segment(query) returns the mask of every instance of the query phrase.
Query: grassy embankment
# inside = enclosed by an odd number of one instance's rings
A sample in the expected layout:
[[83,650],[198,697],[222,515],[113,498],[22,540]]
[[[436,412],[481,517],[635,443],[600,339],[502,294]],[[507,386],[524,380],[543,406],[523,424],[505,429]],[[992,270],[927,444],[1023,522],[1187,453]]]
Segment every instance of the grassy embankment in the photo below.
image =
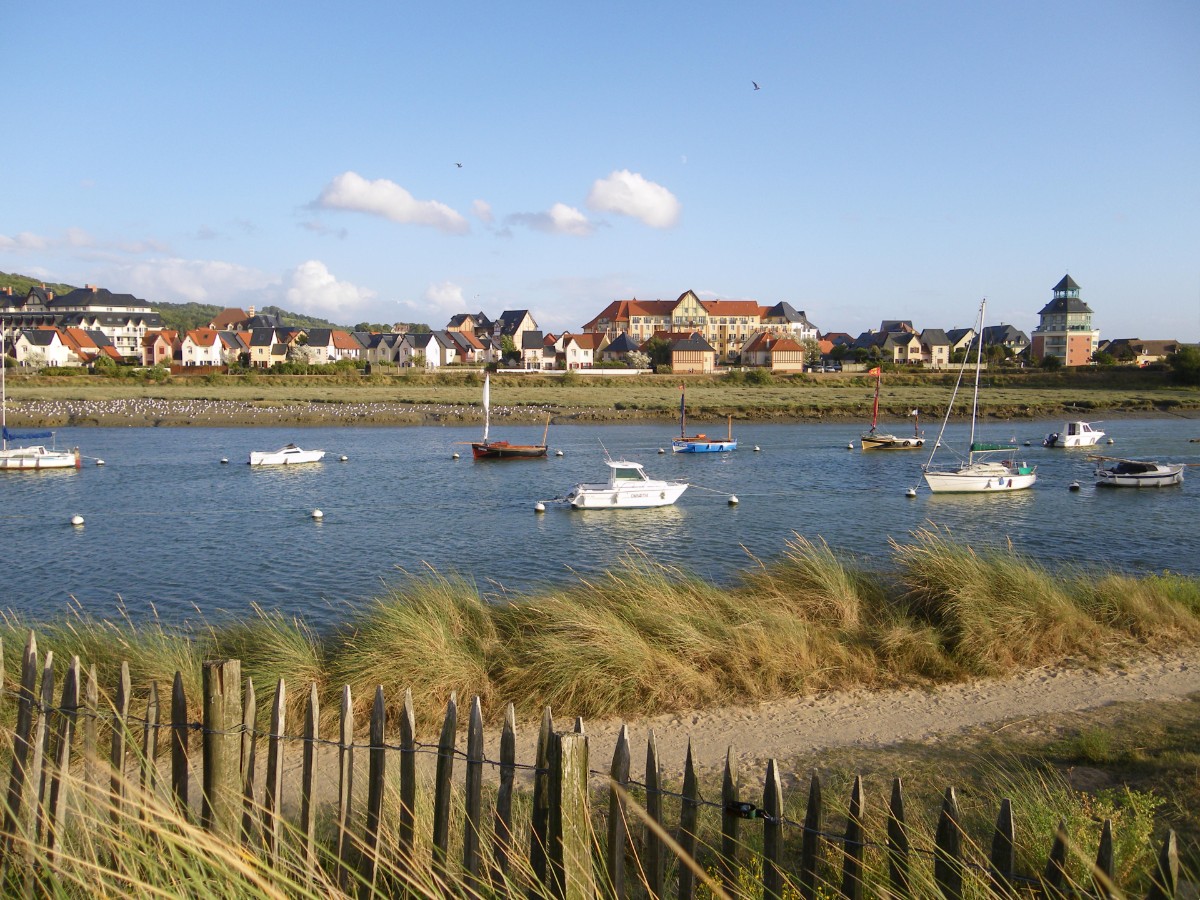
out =
[[[334,424],[412,424],[480,420],[480,374],[449,370],[439,374],[274,376],[257,375],[167,379],[15,376],[10,379],[10,425],[173,425]],[[811,421],[868,418],[871,408],[874,380],[865,375],[839,374],[752,377],[738,372],[720,376],[639,376],[632,378],[593,376],[499,376],[492,381],[493,415],[519,421],[539,421],[548,411],[557,422],[664,420],[677,416],[679,383],[686,381],[689,417],[771,421]],[[1049,373],[1030,371],[989,373],[981,403],[985,415],[1006,419],[1087,415],[1102,410],[1107,414],[1188,413],[1200,412],[1200,390],[1172,385],[1167,373],[1119,368]],[[902,417],[915,406],[929,419],[943,414],[956,374],[923,372],[888,374],[881,405],[883,417]],[[969,413],[970,392],[961,392],[956,414]]]
[[[199,697],[201,660],[237,656],[256,684],[319,685],[323,709],[334,710],[339,686],[348,683],[361,702],[379,685],[393,704],[411,687],[425,733],[434,728],[448,692],[481,697],[491,719],[512,699],[527,720],[549,703],[559,715],[626,716],[771,698],[836,687],[934,684],[973,675],[996,675],[1065,658],[1094,661],[1200,641],[1200,580],[1166,573],[1137,577],[1082,570],[1050,571],[1008,550],[977,552],[939,532],[924,530],[893,546],[889,573],[861,571],[824,545],[796,537],[780,560],[750,571],[728,589],[635,557],[607,575],[528,597],[485,597],[467,580],[433,574],[411,580],[354,616],[338,632],[320,635],[275,613],[189,635],[164,626],[87,618],[41,623],[7,620],[0,630],[6,649],[19,646],[31,625],[60,661],[75,654],[98,665],[102,684],[111,684],[122,659],[130,661],[134,685],[166,684],[181,670],[192,702]],[[1159,716],[1138,725],[1081,725],[1068,737],[998,753],[968,765],[962,753],[922,765],[893,756],[913,795],[928,785],[923,807],[935,810],[939,792],[956,774],[974,785],[970,832],[985,835],[1000,796],[1010,796],[1023,816],[1025,871],[1040,871],[1052,822],[1065,818],[1083,846],[1095,839],[1095,815],[1116,816],[1122,840],[1131,842],[1123,863],[1144,874],[1147,858],[1132,851],[1161,819],[1183,831],[1185,860],[1196,862],[1197,756],[1189,740],[1169,736],[1168,718]],[[146,824],[99,819],[65,864],[41,861],[76,891],[115,865],[133,885],[181,885],[179,873],[228,884],[230,896],[261,889],[303,897],[290,862],[276,871],[217,843],[161,808]],[[1112,768],[1142,777],[1139,790],[1081,794],[1044,761]],[[845,811],[844,770],[828,754],[817,762],[840,786],[826,795]],[[1173,714],[1186,736],[1200,718],[1193,704]],[[14,684],[17,652],[5,653],[8,685]],[[788,801],[798,819],[804,791],[794,790]],[[861,755],[844,755],[844,765],[863,770]],[[425,880],[421,893],[438,894],[435,883]],[[320,882],[317,893],[335,893],[333,884]]]

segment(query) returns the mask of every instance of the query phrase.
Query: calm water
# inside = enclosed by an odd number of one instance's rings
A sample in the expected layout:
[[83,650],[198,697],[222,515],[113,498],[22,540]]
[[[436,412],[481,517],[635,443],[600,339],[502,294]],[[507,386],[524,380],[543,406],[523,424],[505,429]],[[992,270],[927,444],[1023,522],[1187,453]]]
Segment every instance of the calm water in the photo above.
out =
[[[793,532],[819,539],[870,564],[886,565],[889,541],[932,523],[977,546],[1010,539],[1020,550],[1045,561],[1096,562],[1131,571],[1162,569],[1200,574],[1200,468],[1183,487],[1160,490],[1095,490],[1084,451],[1045,450],[1039,440],[1062,423],[1027,422],[986,428],[985,437],[1034,442],[1018,455],[1039,466],[1035,489],[1005,496],[931,496],[918,476],[925,453],[864,453],[845,449],[861,430],[859,425],[745,425],[736,429],[741,449],[729,455],[671,455],[671,425],[551,427],[550,444],[565,456],[531,461],[475,462],[458,442],[476,438],[478,428],[176,429],[63,429],[58,441],[107,462],[78,471],[0,476],[0,540],[7,559],[0,585],[0,605],[39,618],[59,616],[72,602],[105,617],[122,605],[137,619],[155,609],[169,622],[244,613],[255,603],[324,625],[343,618],[346,610],[426,567],[469,575],[485,591],[520,591],[611,567],[634,546],[656,560],[727,580],[755,558],[776,558]],[[605,480],[601,441],[611,454],[641,461],[652,477],[688,480],[694,485],[673,508],[582,512],[555,505],[536,515],[534,502],[561,496],[576,482]],[[1116,441],[1099,452],[1200,463],[1200,420],[1114,420],[1101,425]],[[330,451],[322,464],[282,469],[249,468],[247,454],[293,442]],[[503,437],[533,443],[542,429],[506,426]],[[967,428],[951,426],[946,443],[961,442]],[[82,529],[68,524],[76,512],[87,519]],[[921,483],[917,499],[905,498],[906,488]],[[326,514],[319,524],[309,514],[318,507]],[[723,424],[696,423],[719,432]]]

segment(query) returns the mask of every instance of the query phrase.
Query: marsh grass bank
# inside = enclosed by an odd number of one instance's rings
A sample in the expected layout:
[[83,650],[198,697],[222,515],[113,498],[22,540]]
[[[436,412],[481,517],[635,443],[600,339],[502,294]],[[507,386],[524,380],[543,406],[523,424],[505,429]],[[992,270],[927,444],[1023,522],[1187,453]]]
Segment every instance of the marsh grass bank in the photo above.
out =
[[[481,420],[481,374],[460,370],[434,374],[374,375],[212,375],[189,378],[11,376],[9,388],[11,424],[23,426],[114,425],[277,425],[476,423]],[[873,380],[861,373],[782,376],[737,371],[717,376],[658,376],[500,375],[492,380],[492,416],[518,422],[541,422],[548,413],[557,422],[671,420],[678,416],[679,383],[686,381],[689,416],[721,420],[729,414],[742,421],[831,421],[869,418],[873,396]],[[1072,373],[1006,372],[988,375],[984,415],[1005,420],[1067,415],[1172,413],[1200,414],[1200,389],[1175,386],[1163,372],[1138,370],[1093,370]],[[954,373],[890,373],[882,415],[903,417],[914,407],[931,419],[945,412]],[[955,415],[967,415],[969,400],[963,400]]]
[[[1051,570],[1009,548],[977,550],[929,528],[892,543],[890,567],[868,571],[824,544],[795,535],[778,560],[751,567],[729,585],[719,585],[632,553],[615,569],[521,597],[482,590],[465,576],[432,572],[417,575],[352,612],[340,628],[318,634],[302,620],[265,610],[231,623],[169,627],[160,622],[73,615],[42,623],[7,614],[0,631],[5,647],[21,647],[30,628],[63,659],[75,655],[98,666],[101,683],[111,683],[123,659],[129,662],[134,685],[167,684],[182,671],[188,698],[199,698],[202,661],[236,657],[256,684],[317,684],[325,710],[337,709],[342,684],[364,705],[381,684],[395,715],[406,689],[412,689],[422,725],[434,724],[449,693],[482,699],[484,714],[493,722],[511,701],[522,719],[535,719],[546,706],[585,718],[646,716],[669,711],[748,703],[833,689],[934,685],[976,676],[997,676],[1070,658],[1097,662],[1141,651],[1200,642],[1200,580],[1167,572],[1138,577],[1082,568]],[[7,653],[7,683],[16,683],[19,654]]]

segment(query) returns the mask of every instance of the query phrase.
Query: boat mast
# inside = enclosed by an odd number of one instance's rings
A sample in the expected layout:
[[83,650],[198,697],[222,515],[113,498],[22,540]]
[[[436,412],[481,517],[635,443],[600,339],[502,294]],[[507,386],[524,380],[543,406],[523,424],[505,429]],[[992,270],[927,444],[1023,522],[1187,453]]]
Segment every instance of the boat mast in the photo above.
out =
[[870,431],[873,433],[876,429],[878,416],[878,409],[881,385],[881,377],[882,371],[880,367],[876,367],[874,371],[876,379],[876,385],[874,397],[872,422]]
[[975,441],[975,434],[978,398],[981,369],[983,329],[986,305],[986,297],[981,302],[977,339],[976,352],[975,379],[972,406],[970,437],[968,449],[968,462],[973,461],[973,456]]
[[686,439],[685,412],[685,387],[681,383],[680,423],[681,439],[682,440]]
[[6,398],[5,385],[7,365],[7,359],[5,345],[5,338],[3,326],[0,326],[0,450],[7,450],[6,409]]
[[483,435],[482,442],[486,444],[488,439],[490,420],[490,373],[485,373],[485,383],[483,393],[483,405],[485,416]]

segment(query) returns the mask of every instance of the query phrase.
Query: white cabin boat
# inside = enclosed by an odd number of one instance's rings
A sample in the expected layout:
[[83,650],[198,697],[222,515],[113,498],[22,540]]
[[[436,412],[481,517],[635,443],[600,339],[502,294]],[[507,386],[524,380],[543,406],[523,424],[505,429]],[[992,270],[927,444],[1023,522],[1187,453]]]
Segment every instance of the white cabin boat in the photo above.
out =
[[605,463],[609,468],[608,483],[596,484],[581,483],[572,488],[565,499],[575,509],[621,508],[645,508],[673,505],[689,486],[687,482],[671,482],[649,478],[640,464],[631,461],[606,459]]
[[293,444],[289,444],[275,451],[255,451],[250,453],[249,464],[253,466],[270,465],[285,465],[320,462],[325,454],[325,450],[304,450]]
[[18,434],[8,431],[6,414],[7,400],[5,384],[8,361],[3,330],[0,328],[0,471],[32,471],[50,469],[81,469],[82,458],[78,448],[59,450],[53,446],[35,445],[9,447],[9,441],[50,438],[54,438],[54,432],[49,431]]
[[1116,487],[1157,487],[1179,485],[1184,481],[1183,464],[1165,464],[1154,461],[1133,460],[1102,457],[1089,457],[1094,459],[1113,463],[1108,468],[1098,467],[1095,473],[1096,482],[1098,486],[1102,485]]
[[1080,421],[1066,422],[1061,431],[1047,435],[1043,442],[1043,446],[1050,448],[1074,448],[1095,446],[1105,436],[1105,432],[1093,428],[1091,423]]

